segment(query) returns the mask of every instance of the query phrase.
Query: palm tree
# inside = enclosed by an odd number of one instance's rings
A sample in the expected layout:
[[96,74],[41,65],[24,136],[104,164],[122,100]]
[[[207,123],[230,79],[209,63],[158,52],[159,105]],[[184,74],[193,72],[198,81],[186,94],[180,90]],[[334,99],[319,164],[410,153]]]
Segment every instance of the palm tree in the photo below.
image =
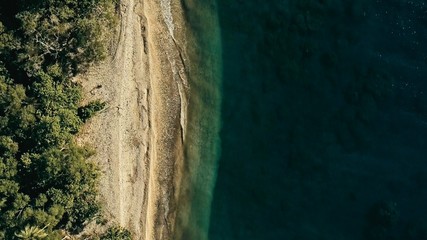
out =
[[19,234],[16,234],[15,232],[15,236],[21,239],[28,240],[38,240],[46,238],[48,235],[44,230],[47,226],[41,229],[37,227],[33,226],[28,226],[28,225],[22,230],[21,230]]

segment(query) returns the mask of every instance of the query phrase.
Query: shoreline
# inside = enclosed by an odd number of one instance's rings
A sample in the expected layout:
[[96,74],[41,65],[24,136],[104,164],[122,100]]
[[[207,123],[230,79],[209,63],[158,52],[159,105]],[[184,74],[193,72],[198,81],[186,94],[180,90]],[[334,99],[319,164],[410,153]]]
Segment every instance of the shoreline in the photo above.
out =
[[[195,209],[192,202],[195,196],[201,193],[208,213],[210,206],[209,193],[215,181],[216,164],[214,159],[207,162],[209,190],[200,192],[196,182],[201,172],[201,158],[206,156],[201,148],[206,147],[199,142],[205,142],[216,150],[218,143],[214,138],[219,129],[218,121],[212,122],[202,115],[204,107],[215,107],[214,113],[219,114],[219,100],[212,100],[215,104],[202,102],[202,96],[206,92],[201,81],[201,76],[215,78],[219,68],[214,67],[203,74],[198,73],[200,63],[206,55],[199,46],[191,46],[199,41],[186,21],[187,16],[179,2],[173,0],[170,5],[172,16],[164,17],[164,4],[153,0],[120,0],[120,26],[117,47],[111,57],[82,76],[77,80],[82,84],[85,94],[85,101],[100,100],[107,102],[108,107],[88,122],[79,135],[79,141],[94,146],[97,153],[92,158],[100,167],[103,173],[101,177],[100,193],[106,216],[109,220],[129,229],[134,235],[133,239],[182,239],[195,220],[199,220],[205,224],[209,219],[205,216],[194,216]],[[205,134],[206,129],[200,128],[212,124],[214,133]],[[172,19],[173,23],[172,34],[170,27],[164,19]],[[218,95],[218,89],[213,85],[212,95]],[[210,149],[207,154],[217,151]],[[201,139],[207,137],[212,139]]]
[[155,1],[146,1],[145,15],[148,23],[148,36],[150,47],[150,78],[153,96],[151,104],[151,108],[153,112],[152,123],[153,135],[151,140],[156,145],[152,150],[152,159],[150,166],[149,198],[147,212],[147,218],[149,222],[146,227],[145,239],[172,239],[177,207],[176,205],[181,183],[180,173],[182,168],[186,117],[186,113],[187,95],[185,76],[181,75],[183,65],[180,61],[179,55],[182,54],[174,48],[173,40],[163,18],[162,7]]

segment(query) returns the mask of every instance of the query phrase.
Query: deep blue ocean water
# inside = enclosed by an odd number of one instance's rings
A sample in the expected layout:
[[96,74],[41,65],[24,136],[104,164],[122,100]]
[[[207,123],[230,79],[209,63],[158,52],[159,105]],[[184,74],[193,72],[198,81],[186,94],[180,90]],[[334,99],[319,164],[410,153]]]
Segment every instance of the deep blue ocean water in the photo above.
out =
[[394,239],[417,240],[427,239],[427,11],[427,1],[375,0],[218,0],[222,48],[221,155],[211,211],[209,240],[232,239],[347,240],[371,240]]

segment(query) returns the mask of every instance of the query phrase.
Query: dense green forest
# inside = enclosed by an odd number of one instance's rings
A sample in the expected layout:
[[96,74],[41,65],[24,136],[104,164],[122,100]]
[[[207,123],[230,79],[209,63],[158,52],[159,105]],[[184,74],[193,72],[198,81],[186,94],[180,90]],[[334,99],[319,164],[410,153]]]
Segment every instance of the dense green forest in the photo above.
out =
[[[113,30],[117,21],[115,0],[17,0],[0,2],[0,239],[60,239],[67,234],[79,233],[87,223],[99,218],[100,206],[97,200],[97,180],[100,172],[95,165],[86,160],[93,152],[89,148],[79,146],[75,143],[74,136],[85,121],[104,105],[100,102],[92,102],[85,106],[80,105],[82,96],[81,87],[72,81],[73,76],[84,71],[90,65],[105,58]],[[127,233],[115,228],[108,231],[101,239],[115,239],[112,235],[121,233],[126,240]]]

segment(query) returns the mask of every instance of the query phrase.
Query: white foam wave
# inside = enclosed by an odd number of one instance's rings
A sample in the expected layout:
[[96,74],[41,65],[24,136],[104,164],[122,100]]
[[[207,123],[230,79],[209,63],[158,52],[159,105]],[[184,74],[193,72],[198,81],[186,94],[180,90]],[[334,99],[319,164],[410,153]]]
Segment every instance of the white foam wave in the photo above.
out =
[[163,17],[169,32],[172,37],[174,37],[174,31],[175,27],[173,22],[173,18],[171,8],[171,0],[161,0],[161,8]]

